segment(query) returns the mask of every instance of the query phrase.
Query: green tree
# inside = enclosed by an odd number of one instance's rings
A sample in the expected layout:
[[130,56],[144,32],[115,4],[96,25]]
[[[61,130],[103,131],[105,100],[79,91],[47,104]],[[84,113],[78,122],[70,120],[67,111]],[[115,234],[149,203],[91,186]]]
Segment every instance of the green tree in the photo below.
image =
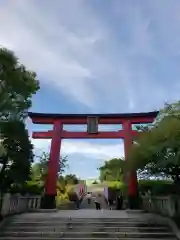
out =
[[64,177],[66,184],[70,184],[75,185],[73,184],[78,184],[79,181],[78,180],[77,176],[74,174],[69,174]]
[[[41,156],[38,158],[40,158],[38,162],[33,164],[32,167],[31,172],[31,176],[32,180],[39,181],[44,181],[46,179],[48,172],[48,163],[50,156],[50,154],[45,152],[43,152]],[[68,162],[67,156],[63,157],[60,157],[59,159],[59,163],[58,176],[60,177],[65,170],[68,166],[67,160]]]
[[33,159],[32,148],[24,122],[24,120],[27,115],[28,108],[31,106],[31,99],[32,95],[36,93],[39,88],[39,82],[37,81],[35,73],[27,70],[24,65],[20,64],[18,58],[14,54],[14,53],[4,48],[0,48],[0,135],[1,142],[0,159],[0,180],[1,190],[13,184],[19,184],[27,179],[28,179],[29,169],[30,171],[30,165]]
[[12,121],[1,123],[1,129],[3,134],[1,140],[0,163],[1,166],[0,171],[0,189],[5,191],[13,184],[21,185],[24,181],[28,180],[30,171],[30,167],[33,160],[33,146],[30,141],[28,135],[28,131],[26,130],[24,122],[17,120],[12,120]]
[[0,48],[0,121],[7,121],[12,118],[17,118],[21,119],[27,116],[27,110],[31,107],[32,101],[31,99],[33,94],[35,94],[39,88],[39,83],[34,72],[27,70],[25,66],[19,63],[18,58],[14,54],[14,53],[4,48]]
[[157,176],[164,176],[173,179],[174,183],[180,183],[180,102],[169,105],[167,103],[164,108],[159,114],[153,126],[153,127],[142,133],[143,134],[136,139],[137,144],[133,146],[129,156],[129,167],[135,169],[139,169],[144,172],[148,176],[154,175]]
[[32,146],[30,141],[28,135],[24,122],[28,110],[32,103],[31,99],[33,94],[35,94],[39,88],[39,83],[36,78],[36,74],[33,72],[27,70],[24,65],[20,64],[18,58],[14,54],[14,53],[4,48],[0,48],[0,142],[0,187],[1,193],[9,188],[13,185],[22,185],[23,181],[27,181],[28,177],[31,163],[33,159]]
[[105,161],[104,165],[103,165],[99,168],[100,174],[100,181],[115,181],[115,180],[119,181],[123,179],[124,173],[125,163],[123,159],[117,158],[112,159],[107,161]]
[[57,184],[58,188],[60,191],[65,192],[66,190],[66,184],[67,186],[65,179],[65,177],[61,175],[58,176]]

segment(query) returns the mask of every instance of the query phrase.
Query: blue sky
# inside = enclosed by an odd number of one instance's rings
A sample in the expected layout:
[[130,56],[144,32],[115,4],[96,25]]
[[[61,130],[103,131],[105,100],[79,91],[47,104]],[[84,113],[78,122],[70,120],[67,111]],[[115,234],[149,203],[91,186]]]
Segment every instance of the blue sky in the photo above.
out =
[[[36,71],[42,88],[33,98],[33,105],[31,111],[40,112],[81,113],[102,113],[152,111],[161,108],[165,101],[171,102],[179,100],[180,86],[179,78],[180,74],[180,0],[174,0],[100,0],[56,0],[52,1],[18,0],[0,0],[0,44],[13,50],[23,63],[30,69]],[[122,141],[107,140],[103,141],[97,140],[92,141],[84,140],[64,140],[62,146],[62,153],[69,156],[69,172],[75,173],[84,178],[97,176],[96,168],[105,160],[111,157],[124,156]],[[49,142],[45,140],[33,140],[37,152],[43,149],[48,149]],[[32,126],[29,120],[28,125],[30,132],[38,127]],[[43,126],[37,126],[42,130]]]

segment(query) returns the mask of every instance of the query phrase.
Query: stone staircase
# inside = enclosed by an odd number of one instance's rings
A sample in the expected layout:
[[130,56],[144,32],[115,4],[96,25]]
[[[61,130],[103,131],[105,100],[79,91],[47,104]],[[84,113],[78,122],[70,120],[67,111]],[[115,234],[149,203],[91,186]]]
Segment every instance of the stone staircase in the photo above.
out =
[[41,217],[36,218],[35,215],[28,218],[28,214],[24,215],[25,216],[21,215],[12,217],[6,223],[1,231],[0,240],[19,240],[23,239],[30,240],[52,240],[50,239],[59,240],[98,240],[111,239],[132,240],[136,239],[137,240],[141,239],[154,240],[158,239],[173,240],[177,239],[167,224],[158,222],[154,218],[153,220],[140,218],[72,218],[68,218],[52,217],[48,218],[48,214]]

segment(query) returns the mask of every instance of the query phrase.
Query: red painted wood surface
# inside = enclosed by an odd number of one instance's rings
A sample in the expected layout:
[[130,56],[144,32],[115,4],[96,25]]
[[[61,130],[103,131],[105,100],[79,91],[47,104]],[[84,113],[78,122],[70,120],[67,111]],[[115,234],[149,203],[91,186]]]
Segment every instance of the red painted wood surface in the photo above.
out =
[[59,167],[59,159],[61,144],[61,137],[62,125],[60,121],[58,120],[54,122],[52,138],[51,145],[50,154],[50,158],[48,162],[48,173],[45,185],[45,193],[48,195],[56,195],[56,190],[57,174]]
[[[128,153],[129,153],[132,146],[132,141],[131,128],[131,123],[130,121],[126,121],[123,126],[124,126],[125,135],[124,140],[124,146],[125,160],[128,160]],[[130,172],[127,174],[128,188],[128,195],[132,196],[136,196],[137,194],[137,174],[135,170],[134,172]]]
[[[110,139],[122,139],[126,136],[126,132],[123,130],[119,130],[121,131],[113,132],[99,132],[96,134],[90,134],[86,132],[78,132],[62,131],[61,136],[62,139],[93,139],[91,138],[105,139],[109,138]],[[51,139],[53,134],[53,131],[49,131],[45,132],[33,132],[32,136],[33,138],[44,139]],[[133,138],[137,136],[138,134],[138,132],[133,130],[132,129],[129,133],[132,137]]]

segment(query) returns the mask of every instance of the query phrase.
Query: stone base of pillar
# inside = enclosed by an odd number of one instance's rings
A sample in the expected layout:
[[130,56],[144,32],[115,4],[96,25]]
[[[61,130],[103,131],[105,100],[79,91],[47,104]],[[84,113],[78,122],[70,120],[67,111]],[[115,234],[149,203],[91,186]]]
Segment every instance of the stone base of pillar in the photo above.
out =
[[140,200],[139,195],[132,196],[130,194],[128,197],[128,203],[129,207],[128,205],[129,209],[132,209],[137,210],[141,208],[140,204]]
[[41,204],[41,208],[44,209],[55,209],[56,207],[56,201],[55,197],[56,197],[55,195],[51,195],[45,194],[43,198],[42,199]]

